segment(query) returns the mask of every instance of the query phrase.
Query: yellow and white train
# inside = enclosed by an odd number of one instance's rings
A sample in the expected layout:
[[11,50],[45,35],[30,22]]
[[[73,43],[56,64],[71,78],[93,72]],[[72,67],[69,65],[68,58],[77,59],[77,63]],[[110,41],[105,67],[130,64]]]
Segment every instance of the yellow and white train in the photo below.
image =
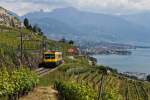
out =
[[49,51],[51,50],[44,52],[43,57],[42,66],[47,67],[54,67],[60,65],[63,61],[62,52],[54,51]]

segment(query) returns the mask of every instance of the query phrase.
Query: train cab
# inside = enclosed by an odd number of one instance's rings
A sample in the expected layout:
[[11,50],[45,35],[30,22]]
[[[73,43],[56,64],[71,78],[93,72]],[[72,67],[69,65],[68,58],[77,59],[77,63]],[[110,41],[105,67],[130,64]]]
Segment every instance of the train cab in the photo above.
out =
[[62,52],[54,51],[49,50],[49,51],[44,52],[43,57],[43,61],[44,67],[54,67],[60,65],[62,62],[63,61]]

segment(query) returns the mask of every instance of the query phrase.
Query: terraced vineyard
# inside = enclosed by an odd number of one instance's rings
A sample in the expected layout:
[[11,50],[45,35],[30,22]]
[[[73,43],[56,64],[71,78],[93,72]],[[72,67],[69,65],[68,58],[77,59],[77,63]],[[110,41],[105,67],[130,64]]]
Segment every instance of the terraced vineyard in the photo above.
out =
[[[21,39],[20,34],[20,32],[19,31],[14,29],[10,29],[10,30],[0,32],[1,33],[0,36],[0,41],[1,39],[0,43],[3,44],[16,48],[18,48],[18,47],[20,43],[20,37]],[[30,32],[28,33],[27,34],[28,30],[24,29],[23,28],[21,32],[23,35],[23,40],[27,39],[30,40],[28,39],[33,40],[40,40],[40,36],[33,34],[35,35],[28,34],[32,32],[28,31]],[[30,47],[33,46],[34,46],[32,42],[30,42],[30,43],[25,41],[24,44],[26,45],[24,46],[29,45]],[[5,30],[7,29],[2,29]]]
[[[88,65],[87,60],[88,59],[76,57],[74,58],[76,59],[71,61],[67,59],[65,61],[66,65],[62,67],[61,71],[57,71],[59,72],[55,75],[53,72],[52,78],[48,77],[48,81],[54,79],[58,78],[58,73],[60,74],[59,77],[63,77],[62,78],[63,81],[64,79],[74,81],[80,84],[84,84],[88,86],[89,86],[96,91],[96,98],[101,100],[150,100],[150,83],[131,79],[128,78],[120,75],[116,73],[117,74],[110,72],[111,73],[104,72],[104,71],[97,68],[93,68]],[[10,64],[6,63],[8,65],[13,65],[17,60],[16,53],[15,53],[20,47],[20,32],[14,29],[9,29],[4,27],[3,30],[5,31],[1,31],[0,38],[0,47],[1,47],[0,51],[2,54],[0,61],[1,60],[5,59],[5,61],[9,61]],[[22,31],[25,35],[23,39],[28,40],[24,42],[23,48],[31,49],[32,50],[36,50],[37,48],[41,49],[41,45],[39,42],[42,42],[42,37],[34,33],[34,34],[29,31],[30,30],[23,29]],[[55,41],[49,40],[47,41],[48,47],[48,48],[61,50],[65,53],[69,47],[72,47],[68,44],[60,43]],[[5,56],[7,58],[2,58],[7,54],[9,57]],[[10,63],[10,62],[12,58],[13,58],[12,63]],[[34,41],[27,41],[29,40],[36,40]],[[81,67],[76,67],[76,66],[80,66]],[[37,42],[35,41],[40,41],[38,42]]]
[[136,80],[130,79],[126,77],[120,76],[116,74],[111,73],[105,74],[102,72],[97,71],[97,70],[90,69],[86,71],[81,73],[72,73],[74,74],[70,75],[72,80],[74,76],[75,79],[77,80],[75,81],[81,84],[87,84],[93,88],[97,91],[97,96],[98,98],[100,94],[100,98],[103,98],[105,100],[112,98],[111,100],[149,100],[150,98],[150,83],[146,83]]
[[[44,36],[39,35],[39,34],[32,31],[24,28],[20,30],[18,29],[1,26],[0,27],[0,48],[1,52],[0,52],[3,57],[0,58],[0,60],[4,60],[5,62],[3,63],[10,63],[6,65],[13,66],[18,66],[22,63],[26,65],[29,66],[29,65],[33,67],[33,68],[37,68],[39,63],[40,62],[42,57],[42,53],[45,47],[47,49],[52,49],[56,50],[65,51],[63,52],[68,51],[66,50],[72,46],[66,43],[57,42],[52,40],[46,39],[46,37]],[[21,41],[21,35],[22,37],[22,42]],[[22,48],[22,50],[21,50],[21,46]],[[21,51],[22,51],[22,53],[21,55]],[[10,60],[5,60],[8,59]],[[21,34],[22,32],[22,36]],[[22,46],[20,45],[22,44]],[[22,59],[22,62],[21,61]]]

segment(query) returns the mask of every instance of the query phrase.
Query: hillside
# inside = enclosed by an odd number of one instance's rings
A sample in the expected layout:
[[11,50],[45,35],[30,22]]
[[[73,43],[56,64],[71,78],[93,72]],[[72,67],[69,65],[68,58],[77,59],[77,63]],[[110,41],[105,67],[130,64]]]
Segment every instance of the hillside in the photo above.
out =
[[[92,100],[97,100],[99,97],[103,100],[149,100],[150,98],[150,93],[149,88],[150,90],[150,84],[147,82],[145,82],[128,77],[118,73],[114,69],[108,68],[104,66],[92,66],[88,64],[86,57],[82,56],[82,57],[77,56],[72,58],[66,57],[65,61],[66,63],[58,67],[59,69],[47,75],[40,79],[40,86],[47,86],[54,85],[54,89],[57,89],[62,97],[60,98],[67,98],[67,100],[69,100],[74,97],[78,99],[72,99],[74,100],[89,100],[85,98],[85,95],[90,97],[88,98],[95,98]],[[80,93],[80,97],[79,95],[78,93]]]
[[[39,63],[41,62],[42,52],[43,48],[45,48],[45,47],[41,46],[43,45],[43,43],[45,40],[46,49],[57,50],[59,50],[64,52],[68,51],[66,50],[72,46],[66,43],[63,43],[56,41],[48,39],[43,34],[43,36],[36,32],[31,31],[33,30],[26,29],[22,22],[21,22],[16,14],[4,8],[0,7],[0,42],[1,52],[1,56],[5,56],[1,58],[0,59],[0,60],[4,62],[0,64],[1,65],[0,67],[2,67],[3,63],[5,66],[5,62],[7,65],[14,66],[20,66],[21,64],[21,33],[22,35],[22,45],[23,51],[22,49],[23,55],[23,59],[22,64],[28,65],[32,65],[34,67],[32,68],[37,68]],[[10,61],[4,60],[6,59],[11,59]],[[44,41],[43,41],[43,37],[44,39]]]
[[[23,96],[31,91],[36,87],[39,82],[39,77],[36,72],[35,74],[35,69],[37,69],[42,60],[43,50],[44,48],[52,50],[55,50],[62,51],[65,57],[66,51],[73,46],[69,44],[48,39],[47,38],[47,37],[38,33],[39,32],[33,32],[33,30],[26,29],[25,27],[21,27],[12,26],[6,22],[8,20],[4,20],[3,21],[4,23],[0,25],[0,73],[0,100],[18,100]],[[7,19],[9,17],[7,16],[3,16],[4,19],[6,18]],[[16,16],[11,15],[11,19],[12,18]],[[17,20],[20,22],[22,21]]]
[[[43,36],[42,36],[37,33],[35,33],[32,31],[24,28],[20,30],[21,29],[10,27],[4,26],[0,26],[0,48],[1,46],[0,52],[1,50],[0,54],[2,57],[0,59],[3,62],[0,64],[0,68],[1,66],[6,64],[9,67],[20,66],[21,62],[21,34],[19,33],[22,33],[23,39],[23,45],[22,43],[23,51],[23,59],[22,64],[27,65],[27,66],[32,65],[33,68],[37,68],[39,63],[43,60],[41,60],[42,56],[42,51],[44,47],[42,46],[43,42]],[[54,50],[58,50],[64,52],[64,54],[65,54],[68,48],[72,47],[72,46],[66,43],[63,43],[45,38],[46,44],[46,49]],[[7,59],[9,60],[6,60]]]
[[[96,99],[111,100],[150,100],[150,83],[136,79],[135,77],[126,76],[117,72],[117,70],[104,66],[95,65],[90,63],[90,57],[86,55],[80,54],[82,55],[67,55],[67,50],[74,46],[67,43],[51,40],[44,36],[32,31],[27,29],[24,27],[20,29],[19,28],[5,25],[1,25],[0,28],[0,69],[1,73],[0,74],[0,100],[7,100],[14,99],[13,97],[17,98],[24,95],[23,100],[29,100],[25,98],[30,98],[30,96],[25,97],[31,90],[33,96],[37,96],[32,98],[47,100],[46,95],[50,99],[52,93],[51,90],[57,90],[59,94],[60,99],[71,100],[98,100]],[[63,53],[63,57],[64,63],[59,66],[57,66],[55,70],[44,76],[40,77],[33,70],[37,68],[42,56],[43,45],[46,41],[46,48],[48,49],[62,51]],[[23,50],[22,52],[23,54],[21,59],[21,39],[22,41],[22,46]],[[36,88],[36,91],[40,91],[40,96],[37,92],[33,92],[34,88]],[[59,22],[63,25],[65,22]],[[55,18],[50,20],[55,21]],[[32,71],[26,68],[32,69]],[[69,23],[68,26],[66,27],[70,27]],[[41,88],[38,87],[45,87]],[[21,38],[22,35],[22,40]],[[43,41],[44,38],[44,43]]]
[[[37,24],[43,28],[44,32],[46,32],[49,37],[56,38],[60,38],[64,37],[78,41],[83,41],[98,42],[102,41],[109,42],[116,42],[129,44],[133,44],[148,43],[149,39],[147,38],[150,36],[149,31],[149,29],[145,28],[145,27],[131,22],[126,20],[123,18],[117,16],[101,14],[86,12],[78,10],[74,8],[59,8],[61,9],[56,9],[51,12],[35,12],[29,13],[23,16],[22,18],[28,17],[33,24]],[[58,34],[57,36],[54,34]]]

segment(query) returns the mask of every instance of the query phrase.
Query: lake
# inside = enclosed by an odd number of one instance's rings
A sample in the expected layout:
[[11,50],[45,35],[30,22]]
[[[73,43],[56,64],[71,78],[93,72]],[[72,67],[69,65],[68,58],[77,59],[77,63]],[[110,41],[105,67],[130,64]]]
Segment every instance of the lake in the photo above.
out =
[[100,65],[106,65],[110,67],[115,68],[120,72],[134,72],[145,73],[150,74],[150,49],[135,49],[130,51],[132,51],[132,54],[130,55],[93,55],[93,57],[97,58],[99,66]]

